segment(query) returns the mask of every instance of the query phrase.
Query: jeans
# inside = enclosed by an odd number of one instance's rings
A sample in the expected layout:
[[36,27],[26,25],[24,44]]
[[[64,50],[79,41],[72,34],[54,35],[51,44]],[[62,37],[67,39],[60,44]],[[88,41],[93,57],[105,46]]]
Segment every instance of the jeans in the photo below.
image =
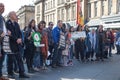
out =
[[112,52],[110,51],[112,51],[113,43],[110,43],[109,46],[109,56],[112,56]]
[[13,62],[14,70],[14,71],[18,71],[18,69],[17,60],[15,56],[13,56],[14,60]]
[[13,64],[16,57],[18,67],[19,69],[19,75],[23,75],[25,70],[24,71],[24,67],[21,54],[18,52],[14,54],[7,54],[7,70],[9,75],[13,75]]
[[73,45],[70,46],[69,58],[70,60],[73,59]]
[[43,56],[41,52],[40,55],[40,66],[43,66]]
[[54,44],[54,50],[52,60],[52,65],[62,64],[61,63],[62,51],[61,49],[58,49],[58,44]]
[[103,45],[99,45],[99,49],[97,54],[96,52],[96,58],[99,59],[100,58],[101,59],[105,58],[104,57]]
[[2,72],[3,62],[5,57],[5,53],[4,55],[3,51],[1,51],[2,56],[0,58],[0,77],[2,76]]
[[24,54],[24,50],[23,46],[19,46],[19,49],[23,60]]
[[117,54],[120,54],[120,45],[116,45],[117,50]]
[[33,62],[34,67],[40,67],[40,52],[36,52],[34,57]]

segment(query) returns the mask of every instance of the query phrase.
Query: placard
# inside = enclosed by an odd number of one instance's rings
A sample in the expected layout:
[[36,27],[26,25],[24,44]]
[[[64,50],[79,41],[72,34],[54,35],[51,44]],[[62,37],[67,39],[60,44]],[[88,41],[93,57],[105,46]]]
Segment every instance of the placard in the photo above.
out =
[[72,39],[85,38],[86,36],[86,35],[85,31],[80,31],[82,32],[73,32],[71,37]]

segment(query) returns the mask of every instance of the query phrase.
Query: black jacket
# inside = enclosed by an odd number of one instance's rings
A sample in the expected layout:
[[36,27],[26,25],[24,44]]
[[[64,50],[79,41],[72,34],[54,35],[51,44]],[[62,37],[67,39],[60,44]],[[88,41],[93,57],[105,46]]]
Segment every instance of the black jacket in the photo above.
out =
[[20,38],[22,39],[22,35],[20,29],[19,24],[16,22],[13,23],[11,20],[8,20],[6,23],[6,27],[10,32],[11,30],[10,43],[10,47],[12,52],[14,53],[19,52],[19,48],[20,44],[17,44],[17,39]]
[[[2,15],[0,13],[0,36],[3,32],[3,25],[4,27],[3,22],[5,22],[5,21]],[[0,37],[0,45],[3,39],[3,37]]]

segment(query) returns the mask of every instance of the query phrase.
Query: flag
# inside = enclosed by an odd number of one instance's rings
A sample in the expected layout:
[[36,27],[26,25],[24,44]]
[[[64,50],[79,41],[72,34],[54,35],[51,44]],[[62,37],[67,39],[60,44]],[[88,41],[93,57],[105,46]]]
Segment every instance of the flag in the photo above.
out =
[[82,11],[81,0],[77,0],[77,24],[83,26],[84,26],[84,21]]

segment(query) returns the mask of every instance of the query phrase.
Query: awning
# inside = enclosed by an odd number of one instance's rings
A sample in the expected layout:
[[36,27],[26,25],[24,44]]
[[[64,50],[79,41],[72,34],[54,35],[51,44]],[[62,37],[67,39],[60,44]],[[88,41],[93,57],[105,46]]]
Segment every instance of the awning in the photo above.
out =
[[104,22],[100,19],[92,19],[85,25],[92,26],[96,26],[104,24]]
[[104,28],[120,28],[120,23],[112,23],[110,24],[103,24]]

